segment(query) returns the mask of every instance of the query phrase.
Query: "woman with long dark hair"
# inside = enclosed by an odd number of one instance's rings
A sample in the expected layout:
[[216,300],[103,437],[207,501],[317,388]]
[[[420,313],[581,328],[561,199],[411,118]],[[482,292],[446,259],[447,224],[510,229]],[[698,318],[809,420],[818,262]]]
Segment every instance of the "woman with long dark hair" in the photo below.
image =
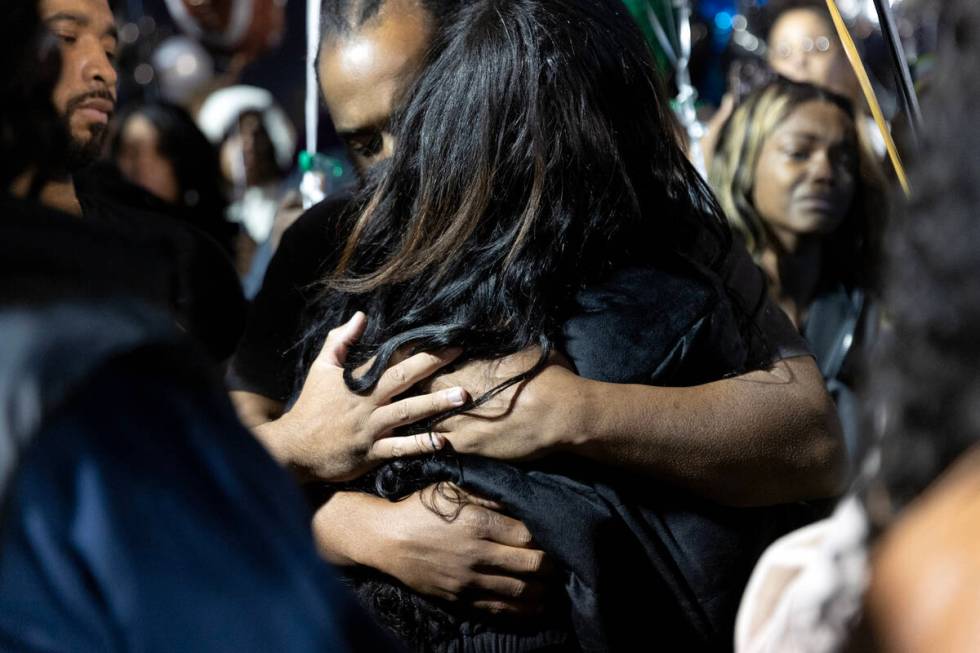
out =
[[158,101],[128,105],[121,111],[117,121],[117,128],[111,143],[111,155],[123,176],[131,182],[143,188],[168,205],[170,214],[189,222],[215,239],[229,254],[233,256],[238,229],[224,218],[228,203],[224,193],[218,153],[185,110],[171,103]]
[[[537,360],[473,403],[481,404],[500,390],[535,375],[557,351],[583,376],[612,382],[693,385],[748,370],[768,359],[766,343],[749,327],[748,312],[720,281],[733,241],[720,209],[676,142],[673,121],[641,35],[614,1],[483,0],[463,4],[435,37],[426,66],[392,125],[398,142],[391,162],[370,181],[356,211],[346,217],[332,272],[325,279],[319,319],[310,336],[305,365],[312,366],[327,329],[359,310],[370,316],[358,342],[346,351],[345,378],[352,391],[371,394],[390,382],[389,364],[402,354],[460,348],[464,359],[492,359],[539,346]],[[393,500],[443,480],[496,501],[528,525],[539,545],[555,559],[564,582],[563,595],[547,603],[546,616],[529,627],[481,620],[415,594],[388,578],[355,573],[357,588],[380,619],[417,649],[609,650],[634,645],[639,634],[666,646],[728,647],[737,598],[758,551],[798,515],[783,507],[747,510],[725,508],[620,470],[554,456],[530,467],[447,453],[387,464],[353,484]],[[439,418],[410,424],[403,432],[427,434]],[[627,595],[629,587],[637,587],[648,602]]]

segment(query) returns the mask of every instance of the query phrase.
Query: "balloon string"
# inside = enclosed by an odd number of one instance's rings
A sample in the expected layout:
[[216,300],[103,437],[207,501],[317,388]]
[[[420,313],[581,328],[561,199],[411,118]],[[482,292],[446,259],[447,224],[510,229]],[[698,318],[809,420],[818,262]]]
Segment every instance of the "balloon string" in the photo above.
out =
[[306,149],[311,155],[317,151],[319,104],[318,88],[315,67],[320,38],[319,22],[320,18],[320,0],[307,0],[307,55],[305,116],[306,128]]
[[671,65],[676,66],[677,62],[678,56],[659,18],[656,13],[650,5],[646,3],[645,8],[648,21],[652,28],[660,46]]
[[899,182],[906,196],[910,196],[911,192],[906,173],[897,148],[887,125],[879,103],[860,55],[838,8],[835,0],[825,0],[848,59],[857,77],[863,93],[879,130],[884,140],[889,157]]

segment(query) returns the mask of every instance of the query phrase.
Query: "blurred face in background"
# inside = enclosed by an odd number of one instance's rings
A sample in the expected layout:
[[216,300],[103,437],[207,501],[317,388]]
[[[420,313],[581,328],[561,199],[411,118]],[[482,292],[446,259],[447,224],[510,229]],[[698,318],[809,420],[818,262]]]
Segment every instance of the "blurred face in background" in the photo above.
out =
[[783,76],[798,82],[807,82],[830,90],[846,97],[855,99],[858,88],[856,79],[846,57],[836,32],[828,17],[812,9],[802,8],[787,11],[781,14],[770,31],[768,46],[768,61],[773,70]]
[[262,116],[254,111],[246,111],[239,116],[236,129],[223,142],[220,149],[220,159],[222,172],[226,178],[236,184],[250,187],[278,181],[280,172],[276,160],[275,148],[263,122]]
[[373,165],[390,157],[395,143],[387,125],[403,94],[416,78],[422,64],[431,34],[428,15],[418,4],[404,0],[388,0],[376,16],[351,34],[330,35],[321,48],[318,72],[321,89],[337,133],[345,143],[354,165],[361,175]]
[[831,234],[839,226],[848,213],[854,200],[858,168],[858,144],[853,120],[845,111],[833,103],[818,100],[802,103],[777,126],[763,144],[755,170],[751,199],[757,213],[787,250],[792,250],[800,237]]
[[139,113],[131,116],[121,128],[116,163],[123,175],[131,182],[142,187],[159,198],[171,203],[178,203],[180,199],[180,190],[173,163],[160,152],[160,133],[151,121]]
[[62,56],[61,73],[53,94],[54,105],[62,116],[71,138],[70,166],[80,166],[91,162],[100,154],[107,130],[108,122],[115,109],[117,79],[114,62],[118,45],[114,17],[106,0],[41,0],[39,6],[42,20],[58,40]]

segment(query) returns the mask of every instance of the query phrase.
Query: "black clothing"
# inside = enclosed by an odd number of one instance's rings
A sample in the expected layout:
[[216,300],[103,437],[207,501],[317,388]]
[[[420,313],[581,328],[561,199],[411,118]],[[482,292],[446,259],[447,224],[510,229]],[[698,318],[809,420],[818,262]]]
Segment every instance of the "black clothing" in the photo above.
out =
[[285,403],[291,396],[300,365],[303,340],[319,290],[317,283],[332,269],[338,247],[343,246],[344,236],[338,232],[339,216],[349,208],[350,197],[338,196],[317,204],[297,219],[284,233],[278,248],[270,263],[261,289],[252,302],[244,335],[230,364],[227,383],[231,389],[250,391]]
[[749,318],[751,337],[762,341],[763,347],[769,351],[768,359],[757,361],[763,365],[792,357],[812,355],[807,343],[785,313],[770,299],[768,278],[764,271],[754,263],[740,236],[733,233],[733,245],[724,263],[721,273],[725,286],[731,293],[732,298],[740,304],[741,309],[738,313]]
[[[454,612],[375,573],[354,573],[354,586],[374,615],[419,651],[529,651],[533,650],[614,651],[645,649],[698,651],[731,649],[737,605],[756,559],[771,541],[817,515],[806,505],[743,509],[723,507],[640,476],[579,459],[557,457],[521,466],[483,458],[440,454],[428,460],[389,463],[358,485],[393,500],[444,479],[503,504],[509,513],[529,526],[536,543],[558,563],[564,577],[565,607],[535,622],[529,631]],[[738,373],[758,354],[739,328],[737,315],[720,283],[678,264],[671,269],[637,268],[621,270],[608,281],[579,293],[577,313],[566,321],[561,349],[583,377],[607,382],[664,385],[695,385]]]
[[854,461],[860,452],[861,439],[862,407],[854,389],[855,383],[861,376],[861,367],[868,353],[867,349],[877,340],[878,313],[876,304],[864,290],[857,288],[848,289],[840,283],[819,292],[808,308],[802,331],[813,352],[826,383],[828,392],[834,401],[841,423],[849,458]]
[[[312,306],[320,289],[317,285],[336,262],[337,250],[346,241],[346,234],[338,233],[338,217],[349,208],[350,197],[338,196],[315,206],[305,213],[285,233],[267,272],[262,288],[252,303],[244,336],[230,365],[228,383],[231,388],[253,392],[286,403],[294,391],[297,372],[300,368],[301,345],[312,316]],[[806,343],[783,312],[768,299],[766,276],[754,263],[738,239],[725,262],[724,281],[741,303],[741,313],[752,323],[754,331],[768,350],[768,354],[760,354],[760,365],[787,358],[809,354]]]
[[156,247],[135,247],[127,236],[98,222],[63,213],[28,201],[0,196],[0,228],[3,234],[0,243],[0,303],[43,303],[56,298],[70,297],[91,299],[121,296],[134,297],[165,310],[173,304],[174,284],[166,252]]
[[129,239],[94,222],[7,198],[0,203],[0,481],[0,650],[42,653],[86,651],[384,651],[393,648],[347,594],[318,555],[310,532],[310,516],[294,483],[239,422],[209,360],[181,333],[161,306],[150,308],[139,299],[168,296],[152,249],[135,249]]
[[100,302],[62,302],[38,308],[0,308],[0,453],[17,467],[0,473],[0,496],[4,497],[0,538],[0,650],[25,652],[86,651],[381,651],[393,649],[319,559],[309,529],[309,515],[294,484],[236,419],[234,411],[208,364],[174,331],[166,317],[120,299]]
[[[202,343],[215,361],[224,361],[233,352],[244,328],[247,306],[231,259],[221,246],[208,235],[189,224],[162,212],[167,207],[151,195],[121,179],[112,167],[95,165],[74,175],[75,188],[85,219],[125,240],[133,258],[152,258],[155,279],[147,290],[148,300],[158,304],[160,287],[165,288],[165,305],[189,334]],[[109,274],[127,275],[126,268],[114,268]]]
[[118,204],[170,218],[188,226],[195,232],[201,232],[219,245],[226,255],[233,261],[235,256],[236,245],[241,230],[238,224],[230,222],[226,217],[227,205],[220,204],[213,200],[211,206],[187,206],[170,203],[125,179],[117,166],[109,161],[98,161],[79,172],[76,176],[87,194],[109,196]]

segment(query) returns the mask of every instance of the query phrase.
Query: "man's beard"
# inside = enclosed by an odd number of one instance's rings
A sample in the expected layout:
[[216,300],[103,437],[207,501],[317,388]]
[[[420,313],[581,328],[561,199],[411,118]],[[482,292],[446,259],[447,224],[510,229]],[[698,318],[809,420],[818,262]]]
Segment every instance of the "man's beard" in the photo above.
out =
[[83,142],[71,136],[66,154],[65,165],[68,173],[73,173],[94,163],[101,155],[103,142],[107,131],[104,125],[95,125],[90,128],[91,136],[88,140]]
[[114,102],[113,96],[107,91],[95,91],[75,97],[68,101],[63,119],[65,128],[70,137],[65,162],[66,171],[72,173],[88,166],[95,162],[100,157],[103,150],[103,145],[107,132],[107,125],[95,123],[88,126],[90,137],[84,141],[80,140],[71,131],[71,117],[80,105],[93,98],[107,99]]

